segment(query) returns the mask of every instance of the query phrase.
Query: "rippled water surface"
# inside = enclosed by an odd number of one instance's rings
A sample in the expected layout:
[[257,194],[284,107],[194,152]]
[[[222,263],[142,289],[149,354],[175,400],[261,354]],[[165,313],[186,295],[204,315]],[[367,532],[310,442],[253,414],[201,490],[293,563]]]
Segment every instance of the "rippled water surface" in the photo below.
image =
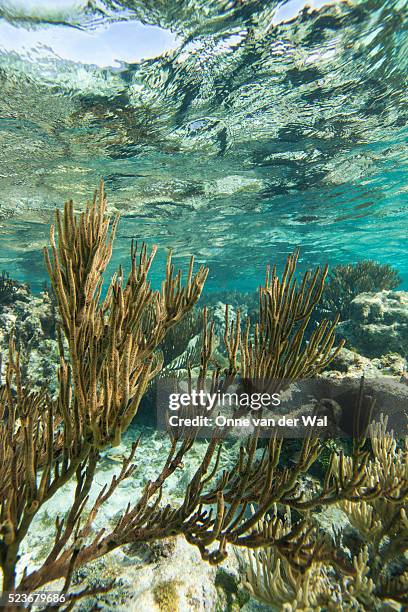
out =
[[45,244],[53,209],[71,195],[79,203],[89,196],[101,177],[105,178],[111,210],[123,213],[112,266],[124,260],[132,236],[161,246],[159,262],[165,257],[165,247],[172,246],[181,264],[192,253],[211,267],[209,287],[248,289],[258,284],[268,261],[280,261],[296,244],[302,247],[303,265],[356,261],[369,257],[398,266],[408,288],[408,220],[406,168],[407,154],[407,126],[408,3],[404,0],[359,0],[309,3],[250,0],[156,0],[0,1],[0,267],[38,288],[45,277],[40,246]]

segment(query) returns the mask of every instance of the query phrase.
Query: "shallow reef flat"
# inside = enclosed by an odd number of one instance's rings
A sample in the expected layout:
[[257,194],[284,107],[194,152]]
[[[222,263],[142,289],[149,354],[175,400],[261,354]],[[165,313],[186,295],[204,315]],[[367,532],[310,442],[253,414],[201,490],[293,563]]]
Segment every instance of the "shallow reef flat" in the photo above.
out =
[[[269,269],[258,293],[213,293],[197,305],[208,271],[191,262],[184,285],[169,256],[161,292],[152,291],[146,279],[155,253],[131,243],[131,267],[125,282],[121,269],[102,295],[102,276],[111,256],[116,224],[107,215],[103,183],[83,214],[76,216],[71,201],[56,216],[58,243],[53,226],[50,233],[51,250],[44,253],[51,283],[38,296],[4,272],[0,280],[1,415],[3,484],[1,490],[1,564],[5,586],[29,591],[35,584],[61,590],[60,608],[71,602],[77,610],[103,609],[227,611],[337,609],[382,610],[385,602],[402,611],[406,599],[407,453],[403,440],[407,432],[408,391],[404,328],[408,310],[407,292],[397,290],[400,280],[395,269],[369,261],[328,272],[327,268],[297,276],[298,249],[288,256],[284,270]],[[203,434],[200,428],[160,431],[163,385],[170,379],[180,401],[187,394],[187,409],[223,416],[222,396],[232,397],[232,413],[253,415],[250,428],[226,425]],[[243,409],[242,397],[257,401],[265,395],[278,400],[263,415],[276,425],[256,427],[256,405]],[[324,432],[301,425],[316,420],[324,425]],[[347,330],[354,329],[352,346]]]

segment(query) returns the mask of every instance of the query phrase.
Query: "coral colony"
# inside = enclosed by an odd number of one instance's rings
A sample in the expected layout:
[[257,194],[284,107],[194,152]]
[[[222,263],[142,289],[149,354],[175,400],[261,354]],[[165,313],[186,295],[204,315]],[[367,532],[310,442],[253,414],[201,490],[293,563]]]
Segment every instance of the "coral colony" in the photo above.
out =
[[[297,277],[298,249],[289,256],[282,274],[270,268],[260,292],[257,319],[241,321],[240,309],[226,308],[223,334],[218,333],[207,309],[193,310],[202,292],[209,271],[203,265],[196,272],[192,258],[184,282],[169,253],[161,289],[153,290],[147,277],[156,251],[132,244],[129,274],[114,273],[105,294],[102,277],[110,260],[118,217],[111,222],[106,213],[104,183],[83,212],[75,215],[73,201],[68,201],[51,229],[50,249],[45,249],[45,258],[52,289],[47,292],[47,312],[55,312],[55,325],[43,324],[58,345],[57,385],[32,386],[22,368],[25,347],[11,332],[0,391],[0,556],[4,610],[12,609],[16,602],[49,588],[58,595],[48,605],[65,611],[111,591],[114,581],[78,587],[82,569],[120,547],[186,540],[210,566],[220,566],[233,554],[242,564],[242,584],[247,593],[278,610],[370,610],[399,609],[408,605],[408,520],[406,510],[408,491],[408,449],[387,427],[387,417],[371,420],[373,405],[362,384],[357,398],[348,407],[354,416],[353,435],[346,443],[319,439],[319,433],[307,428],[296,449],[274,429],[266,439],[260,433],[271,409],[280,408],[281,395],[295,382],[316,377],[344,354],[343,343],[335,340],[338,315],[309,329],[321,303],[330,312],[342,303],[354,276],[380,276],[380,288],[396,287],[396,272],[369,262],[357,268],[335,269],[330,278],[328,297],[324,298],[327,267]],[[166,370],[184,372],[184,379],[175,375],[168,413],[186,414],[200,409],[215,419],[224,395],[234,396],[238,418],[251,416],[253,428],[231,446],[229,435],[233,429],[227,418],[217,423],[210,437],[198,447],[199,427],[169,429],[169,450],[156,474],[146,479],[139,498],[128,498],[112,524],[101,525],[102,510],[125,482],[138,477],[137,460],[141,439],[136,437],[117,474],[92,500],[89,496],[105,451],[120,444],[140,417],[140,405]],[[20,556],[41,510],[68,483],[74,483],[73,495],[64,497],[65,508],[55,517],[54,539],[46,542],[47,550],[35,564]],[[178,610],[177,582],[165,581],[152,590],[158,608]],[[321,526],[321,517],[333,507],[348,518],[348,529],[330,533]],[[182,473],[182,501],[163,502],[167,482]],[[326,426],[329,415],[321,405],[304,425]],[[14,284],[4,273],[1,279],[2,303],[9,303]],[[191,475],[183,472],[198,448],[202,453]],[[190,344],[185,320],[190,322],[196,345]],[[226,450],[232,457],[228,467],[221,463]]]

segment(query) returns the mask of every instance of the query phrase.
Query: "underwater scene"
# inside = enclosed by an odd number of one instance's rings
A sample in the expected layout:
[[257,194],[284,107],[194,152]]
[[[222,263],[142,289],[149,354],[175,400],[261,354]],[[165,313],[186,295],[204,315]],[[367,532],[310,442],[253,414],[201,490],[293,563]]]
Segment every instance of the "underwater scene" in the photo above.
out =
[[395,0],[0,0],[0,610],[123,611],[129,612],[408,611],[408,226],[407,135],[408,1]]

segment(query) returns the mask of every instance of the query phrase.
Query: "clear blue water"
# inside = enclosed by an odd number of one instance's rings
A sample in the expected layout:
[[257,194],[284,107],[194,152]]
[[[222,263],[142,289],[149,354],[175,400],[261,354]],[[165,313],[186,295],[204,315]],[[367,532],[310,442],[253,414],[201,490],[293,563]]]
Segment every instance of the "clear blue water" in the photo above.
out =
[[167,3],[157,0],[141,3],[130,0],[87,2],[10,2],[0,4],[0,267],[38,291],[46,277],[41,252],[55,208],[71,196],[79,206],[104,176],[111,209],[122,213],[111,269],[126,261],[131,237],[161,246],[153,273],[155,283],[161,276],[167,247],[173,247],[176,261],[183,267],[192,253],[211,268],[207,289],[253,289],[262,280],[266,262],[281,262],[295,245],[302,246],[302,266],[355,262],[367,258],[394,265],[402,272],[403,288],[408,289],[408,217],[406,169],[407,157],[407,82],[408,46],[406,1],[362,0],[311,3],[262,1],[234,2],[193,0]]
[[[301,246],[300,270],[328,262],[330,266],[372,259],[399,269],[402,289],[408,290],[407,74],[408,62],[408,0],[306,0],[222,0],[0,0],[0,270],[40,291],[47,279],[42,252],[56,208],[72,197],[78,211],[104,178],[111,213],[122,216],[107,277],[120,265],[127,266],[132,238],[160,246],[151,275],[155,287],[163,277],[167,249],[172,247],[176,264],[186,269],[191,255],[210,269],[205,291],[235,290],[234,299],[251,317],[256,299],[238,294],[255,289],[264,280],[267,263],[282,265],[293,248]],[[332,418],[351,421],[350,395],[335,383],[365,373],[370,396],[380,396],[377,409],[406,414],[406,328],[402,301],[388,306],[392,322],[365,333],[371,324],[354,329],[342,321],[348,347],[362,354],[346,353],[333,380],[332,396],[315,395],[323,407],[330,397],[340,400]],[[142,400],[138,417],[123,438],[117,455],[107,452],[92,485],[91,500],[141,431],[143,435],[135,474],[95,523],[95,528],[104,527],[136,499],[149,477],[155,481],[166,460],[168,438],[153,429],[160,404],[153,386]],[[46,384],[53,393],[57,346],[54,336],[55,319],[49,301],[34,300],[4,308],[0,337],[3,351],[15,317],[25,358],[24,372],[30,387]],[[135,558],[136,550],[91,570],[87,577],[92,588],[113,574],[118,577],[118,598],[102,609],[137,609],[138,599],[128,599],[128,585],[143,597],[149,588],[142,566],[163,585],[181,586],[189,601],[200,603],[181,575],[189,558],[173,565],[172,546]],[[44,539],[54,540],[55,513],[66,511],[65,502],[74,496],[72,489],[63,489],[42,510],[25,543],[20,565],[37,566],[45,554]],[[230,607],[243,603],[241,584],[235,590],[236,568],[232,562],[219,581],[214,574],[197,574],[205,609],[211,607],[210,584]],[[172,503],[178,505],[205,447],[198,442],[163,490]],[[188,360],[200,344],[188,343],[180,327],[167,344],[167,374]],[[375,569],[382,554],[386,562],[383,577],[392,569],[391,594],[399,569],[393,555],[400,550],[393,539],[374,550],[372,578],[378,587]],[[339,548],[345,523],[337,513],[325,515],[320,506],[318,528],[334,534]],[[344,540],[355,554],[366,535],[354,538],[348,522]],[[282,453],[281,464],[295,462],[296,444],[289,443]],[[313,465],[300,490],[317,491]],[[228,470],[236,451],[226,444],[225,453]],[[216,306],[210,316],[223,323],[223,309]],[[225,293],[206,297],[209,305],[224,300]],[[222,346],[210,364],[224,363]],[[405,537],[397,515],[389,523]],[[389,387],[382,384],[381,374],[393,374]],[[305,333],[305,341],[318,323],[314,317]],[[333,445],[323,450],[320,472]],[[200,317],[192,339],[200,340]],[[34,502],[24,515],[22,525],[35,509]],[[5,521],[2,535],[13,533]],[[33,319],[27,314],[36,301]],[[243,375],[242,388],[251,386]],[[344,562],[348,550],[337,557]]]

